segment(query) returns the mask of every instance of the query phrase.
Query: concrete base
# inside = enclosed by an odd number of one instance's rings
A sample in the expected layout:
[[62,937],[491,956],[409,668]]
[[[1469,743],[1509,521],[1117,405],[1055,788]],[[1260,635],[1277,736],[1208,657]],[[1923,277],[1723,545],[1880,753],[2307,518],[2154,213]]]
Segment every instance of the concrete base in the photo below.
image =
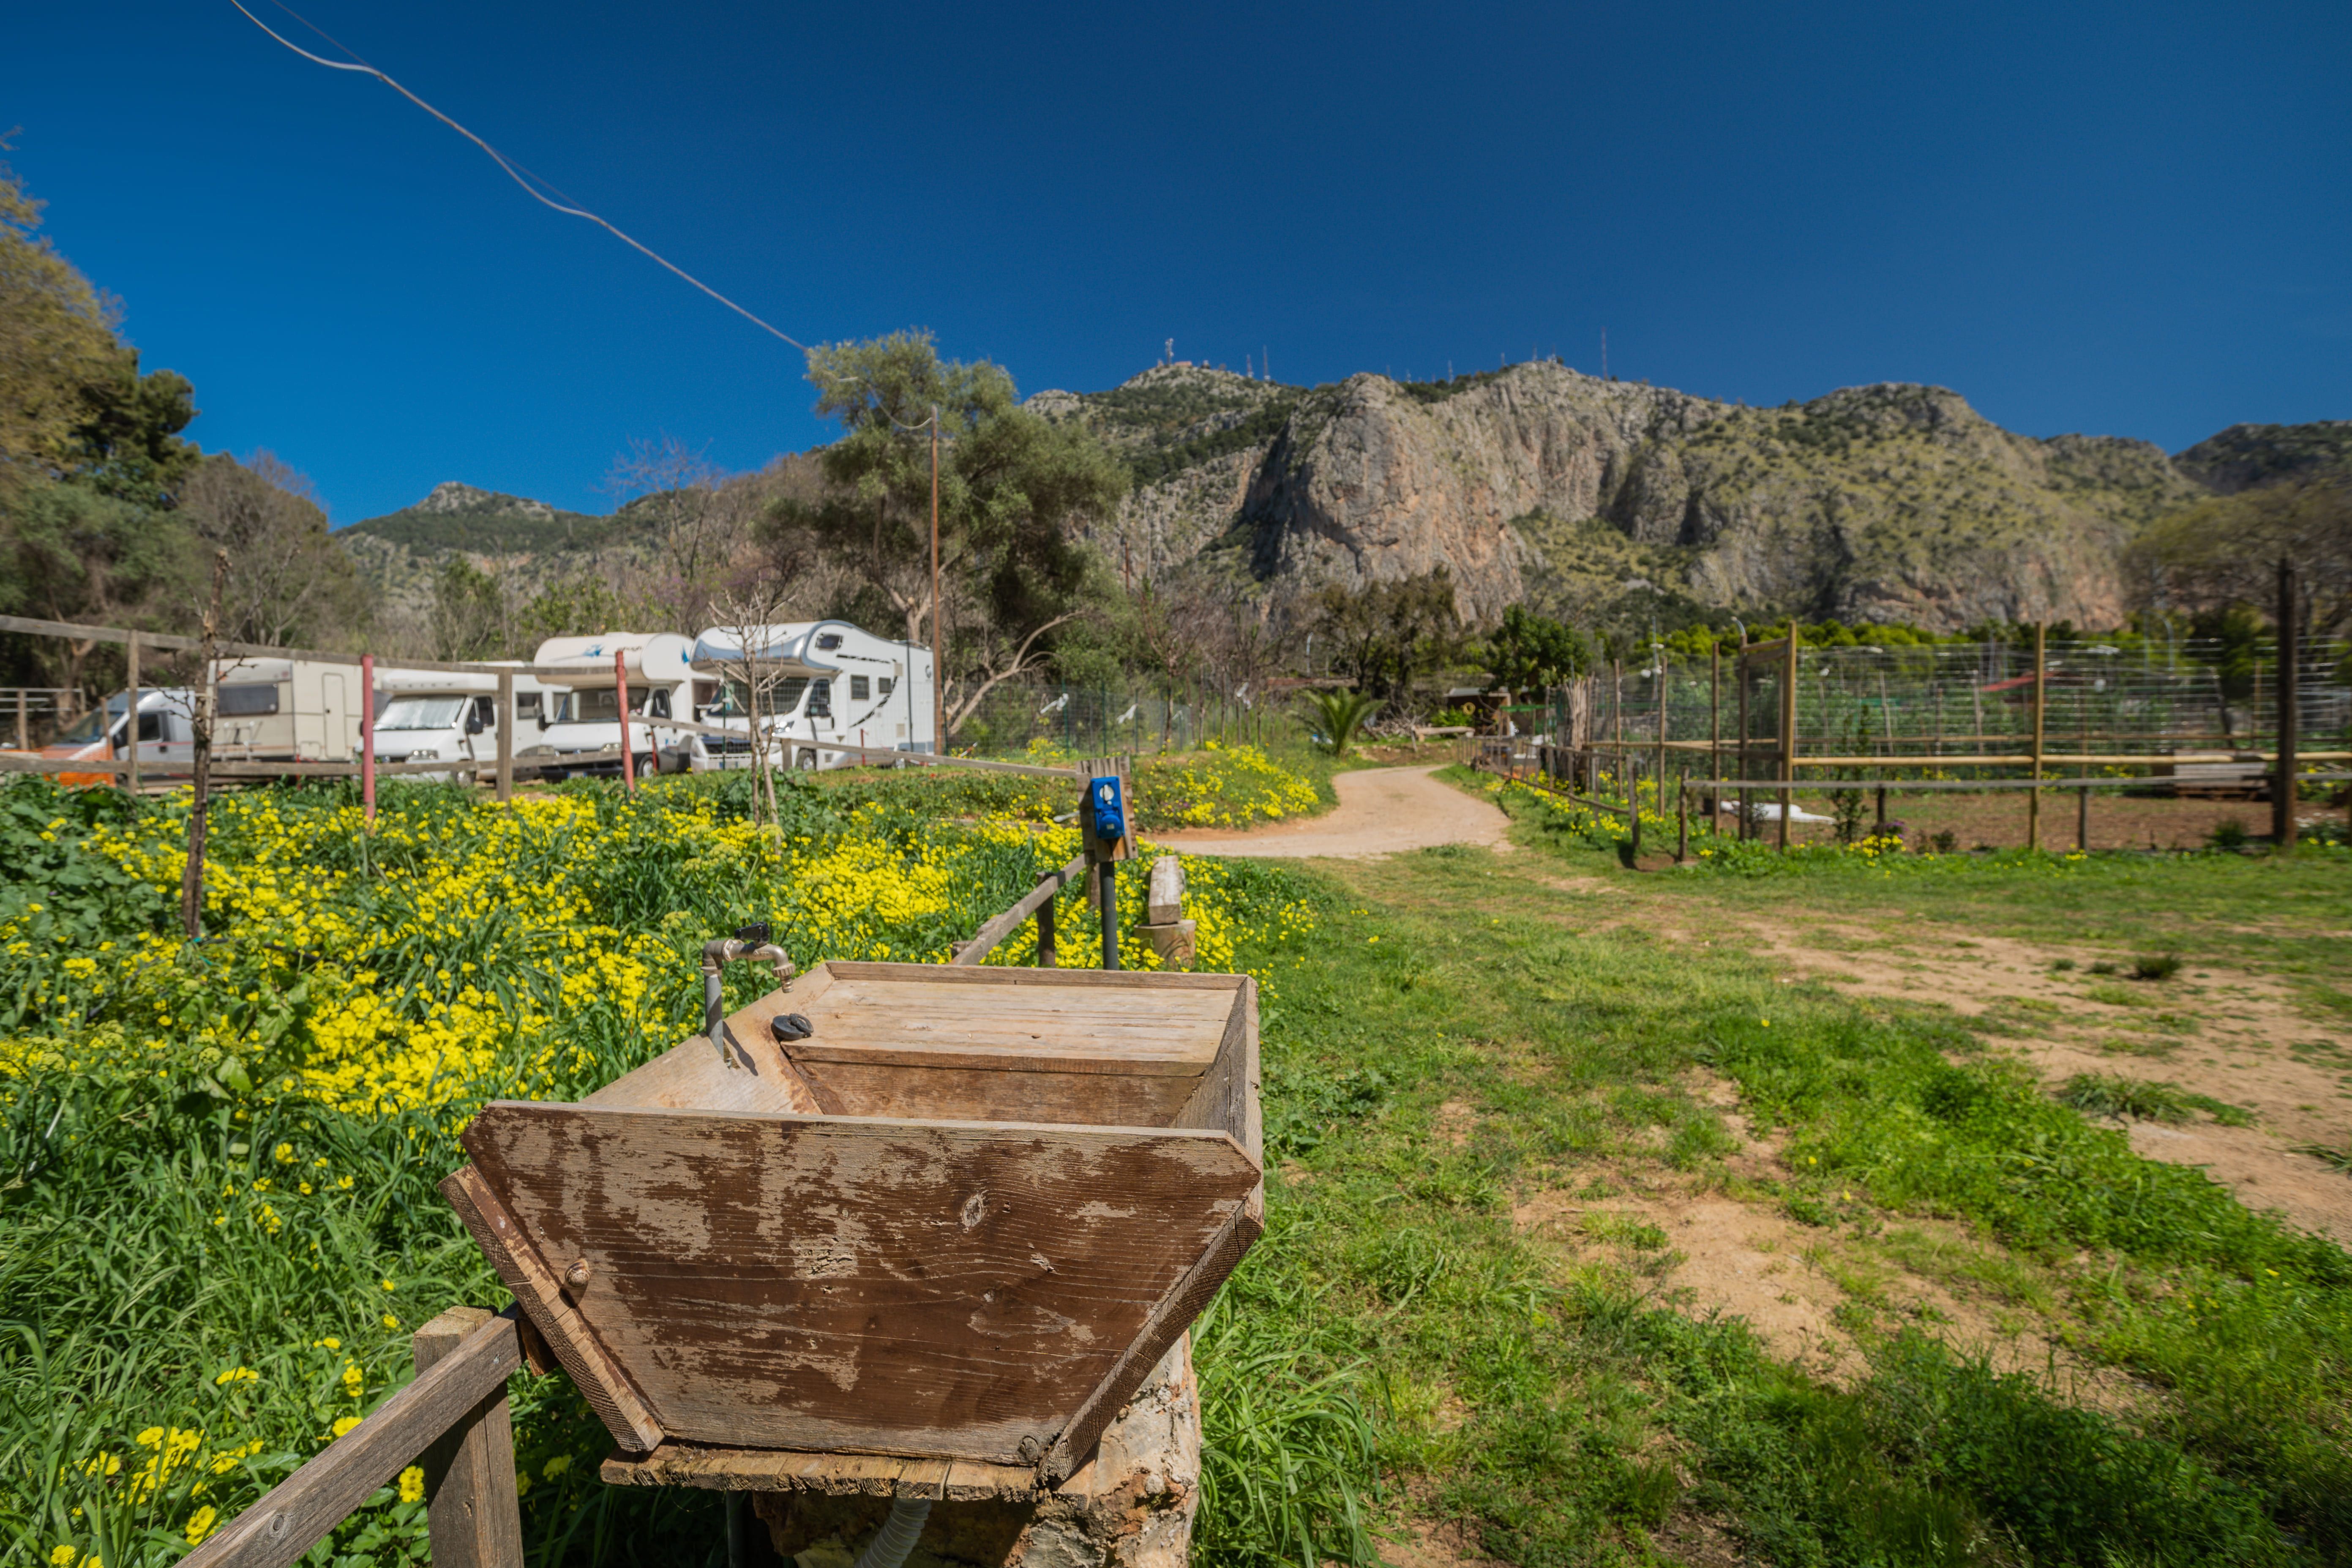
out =
[[[1175,1343],[1136,1395],[1106,1429],[1094,1457],[1061,1487],[1034,1500],[948,1500],[935,1504],[907,1568],[1184,1568],[1199,1498],[1201,1429],[1197,1384],[1189,1359],[1189,1333]],[[803,1568],[852,1568],[857,1553],[878,1530],[892,1503],[887,1496],[758,1491],[752,1503],[778,1553]]]

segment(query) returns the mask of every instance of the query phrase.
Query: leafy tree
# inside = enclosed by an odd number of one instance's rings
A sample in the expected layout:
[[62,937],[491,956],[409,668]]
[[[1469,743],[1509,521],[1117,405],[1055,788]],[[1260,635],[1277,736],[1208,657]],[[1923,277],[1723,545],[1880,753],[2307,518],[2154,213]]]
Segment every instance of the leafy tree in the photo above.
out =
[[204,546],[227,550],[230,561],[221,631],[226,640],[280,645],[350,642],[362,628],[366,602],[349,557],[330,541],[326,515],[303,477],[266,451],[257,451],[244,464],[222,453],[199,463],[182,484],[178,510]]
[[584,636],[654,623],[661,614],[661,606],[642,598],[628,596],[600,578],[582,574],[560,581],[539,594],[516,615],[509,644],[514,657],[529,657],[543,640],[558,637]]
[[436,578],[430,627],[436,659],[471,660],[504,657],[507,652],[509,616],[506,595],[499,581],[478,568],[463,556],[453,557]]
[[1507,609],[1500,626],[1485,644],[1484,661],[1499,685],[1515,692],[1538,691],[1561,684],[1590,668],[1595,657],[1591,643],[1581,632],[1515,605]]
[[[35,485],[16,499],[0,520],[0,613],[113,626],[177,622],[178,616],[152,611],[180,612],[177,590],[195,576],[197,555],[191,535],[179,520],[74,482]],[[107,646],[76,639],[23,638],[16,663],[45,672],[47,683],[79,689],[90,658]],[[99,668],[110,681],[115,656],[106,650]]]
[[45,238],[35,237],[43,204],[28,195],[12,171],[0,163],[0,501],[70,468],[75,433],[86,416],[84,388],[116,377],[124,353],[113,334],[119,310]]
[[1311,622],[1314,637],[1329,649],[1330,667],[1349,675],[1354,684],[1383,699],[1410,689],[1423,673],[1438,668],[1460,655],[1464,634],[1448,571],[1441,565],[1429,572],[1396,581],[1370,583],[1355,589],[1328,584],[1315,596]]
[[[1034,667],[1051,653],[1050,635],[1083,609],[1090,557],[1076,540],[1073,524],[1114,512],[1129,488],[1128,473],[1093,435],[1076,425],[1055,426],[1020,406],[1011,377],[994,363],[941,361],[929,331],[909,331],[863,342],[822,345],[808,353],[808,378],[818,389],[817,414],[842,421],[845,435],[820,454],[828,491],[815,499],[786,498],[773,510],[775,529],[808,532],[831,562],[855,574],[865,598],[899,618],[907,641],[921,642],[935,615],[952,632],[946,681],[950,735],[996,683]],[[942,442],[939,478],[941,572],[948,605],[933,605],[929,574],[930,416],[936,406]]]
[[2303,619],[2308,632],[2338,637],[2352,629],[2352,476],[2338,472],[2277,483],[2202,501],[2152,525],[2126,553],[2127,575],[2143,603],[2155,608],[2210,614],[2238,605],[2259,606],[2267,615],[2275,604],[2277,565],[2282,557],[2295,563],[2301,587]]

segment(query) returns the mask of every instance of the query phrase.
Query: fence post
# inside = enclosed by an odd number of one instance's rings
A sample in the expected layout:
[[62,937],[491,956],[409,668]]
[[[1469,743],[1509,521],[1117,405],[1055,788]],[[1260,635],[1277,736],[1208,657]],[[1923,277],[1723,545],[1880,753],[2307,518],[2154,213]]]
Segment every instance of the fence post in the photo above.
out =
[[[510,1420],[503,1387],[488,1395],[420,1457],[425,1479],[433,1568],[523,1568],[524,1556]],[[448,1354],[492,1315],[483,1309],[460,1306],[445,1310],[416,1331],[413,1342],[414,1365],[420,1374]]]
[[2028,791],[2028,850],[2040,848],[2041,786],[2045,735],[2046,625],[2037,622],[2035,626],[2032,689],[2032,785]]
[[2284,852],[2294,848],[2297,837],[2296,806],[2299,738],[2298,679],[2296,654],[2297,577],[2291,561],[2282,556],[2277,568],[2277,632],[2279,669],[2276,686],[2278,721],[2276,769],[2273,787],[2273,841],[2275,851]]
[[619,721],[621,769],[625,791],[633,792],[635,788],[632,736],[629,720],[628,687],[625,672],[625,650],[616,649],[614,656],[617,716]]
[[141,680],[141,639],[138,631],[128,633],[126,647],[127,678],[126,739],[129,753],[126,792],[134,798],[141,793],[140,722]]
[[1735,666],[1738,728],[1737,762],[1741,786],[1737,793],[1738,806],[1737,838],[1744,842],[1754,837],[1752,819],[1752,795],[1745,782],[1750,777],[1751,752],[1749,742],[1748,637],[1744,625],[1740,628],[1739,653]]
[[[1050,896],[1038,908],[1036,913],[1036,966],[1042,968],[1056,968],[1056,921],[1055,898]],[[1049,872],[1040,879],[1041,883],[1049,882],[1055,884],[1057,893],[1060,880],[1059,872]]]
[[1789,848],[1793,796],[1792,789],[1798,748],[1796,731],[1798,710],[1797,697],[1799,630],[1797,619],[1792,616],[1790,619],[1780,705],[1782,739],[1779,828],[1777,848],[1783,853]]
[[512,673],[501,673],[498,679],[497,715],[498,733],[496,779],[496,798],[501,805],[510,805],[512,800],[515,721],[514,679]]
[[1717,784],[1707,792],[1706,802],[1710,830],[1719,826],[1721,762],[1720,705],[1720,643],[1710,630],[1710,778]]

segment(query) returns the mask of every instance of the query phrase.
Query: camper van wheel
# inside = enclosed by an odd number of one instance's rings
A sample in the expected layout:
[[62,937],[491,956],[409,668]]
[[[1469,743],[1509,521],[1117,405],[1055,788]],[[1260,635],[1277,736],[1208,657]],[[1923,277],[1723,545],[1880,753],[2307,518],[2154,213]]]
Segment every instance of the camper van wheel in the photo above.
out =
[[817,767],[817,752],[811,748],[802,748],[797,751],[794,765],[796,769],[803,771],[815,771]]

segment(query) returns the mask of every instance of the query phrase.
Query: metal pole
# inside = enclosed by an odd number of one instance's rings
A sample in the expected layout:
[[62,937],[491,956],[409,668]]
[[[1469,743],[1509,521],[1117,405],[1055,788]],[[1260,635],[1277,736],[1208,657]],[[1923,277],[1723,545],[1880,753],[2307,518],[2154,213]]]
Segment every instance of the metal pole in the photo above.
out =
[[2032,690],[2032,787],[2028,790],[2028,849],[2038,849],[2040,845],[2041,782],[2045,737],[2046,626],[2038,621],[2035,626]]
[[[1721,775],[1720,687],[1720,645],[1710,631],[1710,777],[1719,782]],[[1720,797],[1718,788],[1713,788],[1706,795],[1710,830],[1719,826]]]
[[[1744,782],[1750,778],[1750,761],[1748,698],[1749,679],[1747,655],[1748,637],[1744,626],[1740,629],[1739,652],[1736,665],[1738,777]],[[1737,837],[1743,841],[1752,837],[1752,796],[1744,783],[1738,793]]]
[[376,810],[373,696],[373,658],[372,655],[362,655],[361,662],[360,727],[361,773],[363,820],[371,826],[375,819]]
[[940,408],[936,403],[931,405],[931,489],[930,530],[931,616],[934,696],[934,753],[945,753],[943,638],[941,630],[939,457]]
[[614,657],[616,682],[616,699],[621,737],[620,747],[623,780],[626,791],[634,792],[635,785],[631,732],[629,722],[629,697],[625,671],[625,650],[616,650]]
[[127,682],[126,739],[129,749],[126,791],[133,798],[141,792],[141,762],[139,747],[141,682],[141,639],[138,632],[129,633],[127,640]]
[[2292,562],[2283,556],[2278,565],[2277,635],[2279,668],[2275,689],[2278,717],[2276,773],[2273,786],[2273,841],[2274,849],[2283,852],[2293,849],[2297,837],[2296,805],[2299,738],[2298,684],[2295,653],[2297,605],[2296,576]]

